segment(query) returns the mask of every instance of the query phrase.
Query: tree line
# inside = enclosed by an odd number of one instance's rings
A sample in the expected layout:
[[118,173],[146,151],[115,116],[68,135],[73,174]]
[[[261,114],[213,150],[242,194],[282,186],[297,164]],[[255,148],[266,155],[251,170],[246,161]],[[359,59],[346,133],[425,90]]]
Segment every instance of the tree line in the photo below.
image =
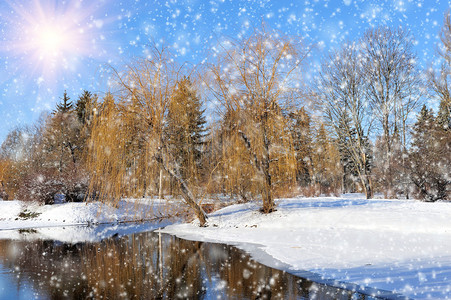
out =
[[[258,198],[262,200],[262,212],[269,213],[275,209],[274,198],[299,194],[309,196],[347,192],[364,192],[369,199],[378,191],[389,197],[412,197],[432,201],[450,198],[451,168],[451,103],[447,78],[450,73],[451,53],[451,19],[446,13],[441,34],[442,44],[439,48],[443,62],[439,70],[422,70],[418,68],[411,35],[401,28],[376,27],[368,30],[358,39],[347,42],[324,57],[318,79],[307,84],[302,79],[312,55],[312,47],[305,45],[300,37],[284,35],[263,25],[248,36],[229,40],[216,49],[210,61],[190,70],[186,64],[178,65],[168,48],[153,47],[149,57],[135,59],[120,69],[112,68],[112,89],[101,97],[85,90],[73,103],[66,92],[53,112],[43,117],[34,125],[15,129],[9,133],[0,150],[0,176],[2,197],[24,199],[52,203],[56,194],[63,194],[69,202],[92,198],[113,202],[123,197],[181,196],[204,225],[207,219],[200,202],[207,195],[226,194],[241,201]],[[439,102],[438,112],[434,113],[425,103]],[[206,106],[215,108],[206,112]]]

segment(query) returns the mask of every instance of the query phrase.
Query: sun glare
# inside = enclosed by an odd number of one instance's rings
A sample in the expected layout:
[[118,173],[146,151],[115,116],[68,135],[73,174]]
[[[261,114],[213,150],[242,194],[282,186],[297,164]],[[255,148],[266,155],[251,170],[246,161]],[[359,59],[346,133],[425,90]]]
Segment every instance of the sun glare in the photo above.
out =
[[55,29],[49,28],[45,28],[40,34],[38,37],[38,46],[42,52],[51,52],[55,53],[59,52],[63,48],[65,44],[64,41],[64,37],[62,33]]
[[33,73],[46,81],[53,81],[61,70],[68,69],[75,70],[84,57],[93,56],[93,43],[95,43],[96,29],[95,23],[96,19],[92,17],[95,13],[96,6],[76,0],[70,0],[63,2],[48,0],[33,0],[24,4],[16,2],[9,2],[14,18],[10,20],[10,24],[16,24],[8,34],[11,38],[5,41],[3,47],[25,58],[22,61],[28,72]]
[[32,40],[32,46],[38,53],[40,59],[53,58],[60,56],[63,56],[70,53],[71,49],[74,49],[71,46],[71,42],[75,37],[70,35],[62,30],[56,26],[43,26],[37,29],[36,34]]

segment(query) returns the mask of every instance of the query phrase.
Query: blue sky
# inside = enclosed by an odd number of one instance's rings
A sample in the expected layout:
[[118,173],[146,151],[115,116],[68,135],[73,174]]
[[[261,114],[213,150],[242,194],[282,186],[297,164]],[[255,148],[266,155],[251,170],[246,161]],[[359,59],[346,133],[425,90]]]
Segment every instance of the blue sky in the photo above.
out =
[[193,0],[184,1],[108,0],[94,1],[84,0],[28,0],[20,1],[2,0],[0,6],[0,141],[4,140],[9,130],[21,124],[30,124],[37,120],[42,112],[52,110],[66,89],[73,101],[85,89],[101,95],[108,90],[108,65],[119,67],[138,56],[145,56],[152,42],[169,46],[181,62],[198,63],[207,57],[210,50],[225,37],[236,38],[247,33],[264,22],[271,27],[286,33],[303,37],[308,44],[316,45],[316,49],[312,54],[312,64],[318,63],[329,49],[339,46],[342,42],[360,37],[370,27],[379,25],[402,26],[410,31],[416,40],[415,47],[420,65],[425,68],[437,59],[436,48],[439,41],[438,34],[443,22],[443,15],[451,6],[450,1],[425,0],[421,1],[364,1],[346,0],[324,1],[317,0],[295,1],[247,1],[213,0],[209,1]]

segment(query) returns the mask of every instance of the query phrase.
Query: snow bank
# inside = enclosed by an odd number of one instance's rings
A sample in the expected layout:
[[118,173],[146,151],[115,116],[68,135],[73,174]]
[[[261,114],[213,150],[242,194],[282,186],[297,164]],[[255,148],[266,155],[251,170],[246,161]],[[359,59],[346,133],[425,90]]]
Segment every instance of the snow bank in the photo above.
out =
[[414,298],[451,299],[451,203],[428,203],[404,200],[366,200],[349,194],[341,198],[282,199],[277,201],[277,211],[266,216],[258,212],[259,204],[251,203],[231,206],[211,214],[209,218],[209,228],[199,228],[197,223],[170,225],[161,231],[188,239],[234,244],[247,251],[261,262],[273,266],[286,269],[295,274],[317,274],[316,277],[324,280],[333,279],[343,282],[390,291]]
[[[165,201],[153,199],[127,199],[119,202],[117,207],[112,206],[98,202],[86,203],[69,203],[50,205],[41,205],[19,201],[0,201],[0,239],[47,239],[70,243],[97,241],[117,233],[121,235],[150,230],[165,226],[168,222],[160,224],[156,221],[151,224],[118,224],[136,221],[150,221],[175,213],[175,209],[182,209]],[[109,226],[90,226],[105,223]]]

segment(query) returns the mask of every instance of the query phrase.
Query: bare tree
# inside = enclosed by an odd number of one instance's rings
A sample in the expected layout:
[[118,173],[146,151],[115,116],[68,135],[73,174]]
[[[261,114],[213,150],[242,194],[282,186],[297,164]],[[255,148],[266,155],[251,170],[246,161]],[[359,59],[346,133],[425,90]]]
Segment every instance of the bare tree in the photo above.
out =
[[439,47],[439,52],[444,59],[445,59],[448,64],[451,64],[451,16],[450,11],[449,11],[445,13],[444,18],[444,23],[441,30],[440,34],[440,38],[442,43],[441,47]]
[[0,198],[7,199],[8,197],[13,199],[17,197],[17,192],[21,186],[23,179],[29,171],[31,166],[34,162],[33,159],[33,155],[35,151],[36,141],[35,137],[39,132],[30,127],[19,127],[10,131],[0,147],[0,194],[1,192]]
[[364,61],[363,69],[366,83],[366,96],[371,107],[372,112],[382,136],[385,154],[385,159],[382,167],[384,176],[383,180],[386,187],[387,195],[393,193],[393,169],[391,165],[394,144],[399,136],[405,149],[407,142],[407,121],[409,116],[418,106],[421,93],[421,83],[415,63],[417,58],[412,49],[413,41],[409,33],[400,28],[394,29],[383,27],[367,30],[362,40],[362,53]]
[[365,100],[365,92],[366,80],[364,74],[359,45],[354,43],[343,45],[341,49],[330,54],[328,60],[323,63],[319,81],[318,92],[322,102],[328,124],[333,128],[339,140],[346,141],[346,151],[354,165],[367,198],[372,198],[373,194],[369,164],[370,158],[370,154],[368,150],[368,137],[372,129],[372,120],[371,115]]
[[432,70],[430,70],[428,78],[428,83],[429,81],[428,88],[429,86],[431,96],[435,96],[439,99],[444,101],[446,103],[451,107],[451,96],[449,82],[448,76],[449,78],[450,71],[448,63],[442,63],[439,72],[437,73]]
[[428,85],[431,96],[436,97],[446,106],[451,110],[451,95],[450,88],[449,77],[451,73],[451,21],[450,12],[448,11],[445,15],[444,20],[444,24],[441,30],[440,36],[442,44],[438,49],[438,53],[443,57],[445,61],[441,65],[438,73],[431,69],[428,75]]

